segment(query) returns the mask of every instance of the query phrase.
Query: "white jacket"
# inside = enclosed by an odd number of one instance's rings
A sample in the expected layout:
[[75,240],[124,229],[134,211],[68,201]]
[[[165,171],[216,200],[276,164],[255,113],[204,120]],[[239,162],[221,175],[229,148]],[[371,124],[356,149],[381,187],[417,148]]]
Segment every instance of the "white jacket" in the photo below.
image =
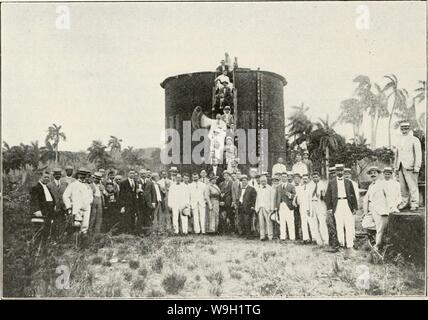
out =
[[398,207],[401,202],[401,190],[400,183],[393,179],[387,180],[389,181],[384,180],[385,190],[387,194],[388,204],[388,205],[390,212],[398,212]]
[[407,136],[401,135],[398,140],[396,147],[395,156],[395,161],[394,166],[396,170],[398,170],[401,162],[405,170],[412,170],[419,171],[421,166],[422,158],[421,144],[419,139],[416,136],[415,138],[411,132]]
[[388,215],[390,211],[388,205],[388,194],[386,190],[384,180],[377,180],[374,184],[370,184],[366,194],[363,201],[363,210],[365,215],[369,213],[373,214],[382,215]]
[[89,185],[76,180],[76,181],[67,186],[64,192],[63,196],[63,200],[65,205],[67,209],[72,208],[72,214],[74,215],[79,214],[83,211],[90,211],[93,200],[93,193]]
[[178,183],[174,183],[169,186],[168,200],[168,206],[174,209],[182,209],[187,206],[190,206],[190,193],[189,186],[184,184],[185,183],[176,184]]
[[189,190],[190,194],[190,204],[193,209],[199,205],[202,206],[205,206],[205,192],[206,184],[202,182],[198,181],[197,183],[193,182],[188,185]]

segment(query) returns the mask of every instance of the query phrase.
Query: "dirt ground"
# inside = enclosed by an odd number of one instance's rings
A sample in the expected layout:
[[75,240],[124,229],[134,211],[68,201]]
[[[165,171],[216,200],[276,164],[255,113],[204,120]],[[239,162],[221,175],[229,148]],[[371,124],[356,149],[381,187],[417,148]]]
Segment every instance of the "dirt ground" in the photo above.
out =
[[370,262],[369,253],[363,249],[355,251],[351,254],[344,250],[337,253],[329,253],[315,245],[305,245],[292,242],[281,243],[276,241],[266,242],[242,239],[234,236],[200,236],[196,235],[169,237],[162,236],[145,238],[122,235],[113,237],[105,236],[85,252],[77,252],[70,248],[57,258],[72,269],[70,288],[58,291],[51,294],[66,296],[127,297],[225,298],[230,297],[346,297],[382,295],[387,296],[396,296],[423,295],[425,289],[424,270],[406,264],[374,264]]

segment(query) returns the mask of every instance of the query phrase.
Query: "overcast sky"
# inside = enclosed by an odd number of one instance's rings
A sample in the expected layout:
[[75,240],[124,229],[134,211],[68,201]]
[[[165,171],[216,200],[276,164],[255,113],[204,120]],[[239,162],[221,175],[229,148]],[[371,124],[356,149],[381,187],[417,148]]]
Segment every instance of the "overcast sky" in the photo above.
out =
[[[356,28],[357,8],[361,2],[299,3],[84,3],[70,4],[70,30],[56,29],[56,4],[2,4],[2,138],[10,144],[39,140],[42,145],[48,125],[61,124],[68,140],[60,145],[60,150],[85,150],[93,140],[100,139],[106,144],[111,134],[122,138],[124,146],[144,147],[161,146],[160,133],[164,125],[164,91],[159,85],[166,77],[181,73],[214,70],[225,52],[238,57],[240,66],[277,72],[289,81],[285,89],[285,108],[304,102],[309,108],[312,119],[324,118],[328,112],[332,120],[338,115],[340,101],[352,97],[355,85],[352,81],[358,74],[368,75],[374,81],[384,85],[383,75],[393,73],[399,78],[400,85],[411,91],[418,87],[418,80],[424,80],[426,73],[426,20],[425,2],[387,3],[366,3],[370,14],[369,30]],[[378,144],[386,144],[386,123],[379,126]],[[351,128],[338,127],[348,137]],[[419,113],[425,109],[421,104]]]

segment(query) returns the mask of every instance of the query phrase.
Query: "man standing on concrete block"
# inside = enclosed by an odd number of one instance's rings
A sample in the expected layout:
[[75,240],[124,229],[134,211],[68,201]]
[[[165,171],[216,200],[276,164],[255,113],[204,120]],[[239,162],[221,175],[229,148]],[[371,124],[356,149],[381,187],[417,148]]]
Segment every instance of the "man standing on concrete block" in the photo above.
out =
[[401,135],[397,142],[395,156],[395,164],[394,166],[399,175],[399,180],[401,187],[401,202],[399,206],[399,210],[403,209],[410,203],[410,210],[413,211],[418,210],[419,202],[418,177],[420,168],[421,167],[422,157],[421,144],[419,139],[410,132],[410,123],[407,121],[402,121],[400,124]]

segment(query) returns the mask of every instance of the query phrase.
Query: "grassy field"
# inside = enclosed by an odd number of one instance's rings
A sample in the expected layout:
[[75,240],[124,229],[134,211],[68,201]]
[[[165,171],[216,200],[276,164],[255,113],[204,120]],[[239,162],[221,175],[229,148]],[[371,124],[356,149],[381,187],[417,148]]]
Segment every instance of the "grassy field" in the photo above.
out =
[[[264,242],[240,239],[235,237],[218,236],[156,237],[144,238],[123,235],[115,237],[102,236],[95,240],[89,249],[83,252],[78,252],[70,247],[56,248],[55,255],[51,257],[51,266],[34,277],[29,295],[35,296],[138,297],[222,298],[233,297],[345,297],[385,295],[392,296],[424,295],[424,272],[410,265],[370,264],[367,251],[361,250],[350,255],[345,252],[328,253],[314,245],[304,245],[292,243]],[[58,289],[55,284],[59,276],[52,271],[55,266],[63,265],[71,270],[69,289]],[[357,279],[368,271],[368,287],[363,288],[358,285]]]
[[[425,275],[423,266],[418,267],[399,258],[384,264],[372,264],[369,253],[362,247],[351,255],[345,252],[327,253],[317,246],[292,243],[264,242],[257,240],[246,240],[230,236],[202,236],[190,235],[186,237],[154,236],[143,238],[125,235],[114,236],[102,235],[95,239],[86,251],[76,251],[71,241],[55,246],[48,246],[45,254],[35,261],[30,251],[32,231],[28,216],[28,192],[17,191],[5,193],[3,210],[3,296],[8,297],[180,297],[184,298],[265,297],[295,297],[398,296],[423,295],[425,291]],[[361,279],[368,279],[367,286],[361,286]]]

